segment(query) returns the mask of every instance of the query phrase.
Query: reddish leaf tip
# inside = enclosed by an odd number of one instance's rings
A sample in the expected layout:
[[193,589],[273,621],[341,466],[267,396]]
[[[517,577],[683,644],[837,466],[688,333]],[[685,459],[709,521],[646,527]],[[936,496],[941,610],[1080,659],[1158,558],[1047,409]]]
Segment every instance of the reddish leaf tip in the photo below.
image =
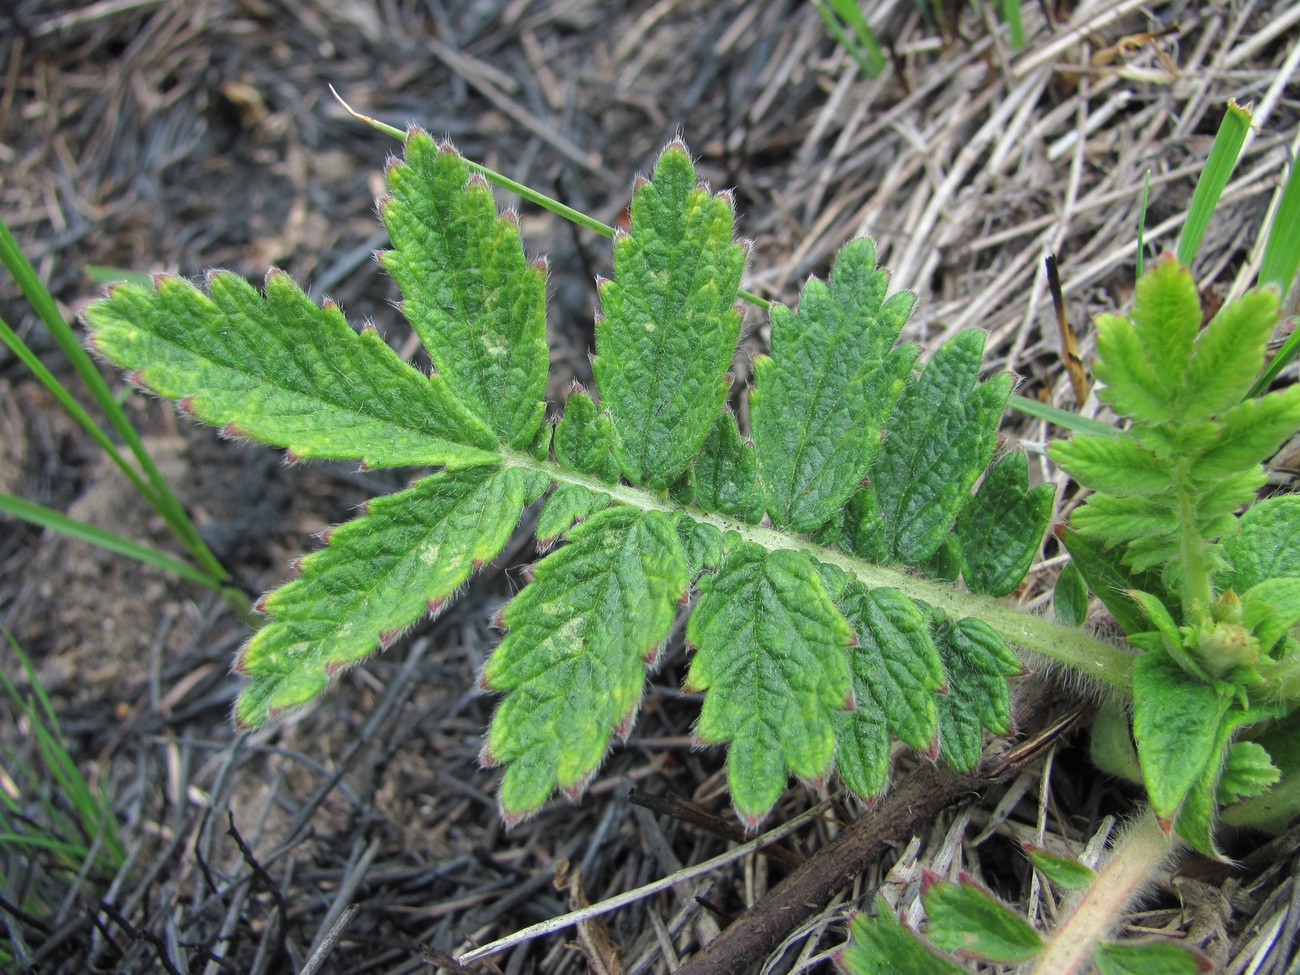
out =
[[187,416],[194,417],[195,415],[193,404],[194,396],[187,396],[176,402],[179,411]]
[[633,194],[637,193],[645,187],[650,185],[650,180],[641,174],[637,174],[633,183]]
[[285,450],[284,461],[287,465],[294,465],[301,462],[303,458],[291,449]]
[[921,889],[921,893],[924,894],[936,884],[944,881],[945,877],[926,867],[922,867]]
[[221,436],[230,439],[239,439],[246,438],[247,434],[233,422],[229,422],[223,426],[220,432]]
[[614,732],[622,741],[626,741],[635,726],[637,712],[635,707],[622,717],[614,728]]
[[342,661],[330,661],[326,663],[325,670],[326,676],[333,680],[338,674],[349,666],[348,662]]
[[264,593],[253,603],[252,608],[255,612],[263,615],[267,615],[267,606],[269,593]]
[[940,751],[940,743],[937,735],[930,743],[922,753],[929,761],[933,762],[937,761]]
[[401,629],[392,629],[381,631],[378,635],[379,643],[382,649],[388,649],[398,638],[401,634]]
[[427,610],[432,617],[438,616],[447,605],[448,600],[445,598],[433,598],[426,601]]
[[549,275],[549,260],[546,256],[541,256],[536,258],[529,263],[529,267],[540,272],[544,276]]

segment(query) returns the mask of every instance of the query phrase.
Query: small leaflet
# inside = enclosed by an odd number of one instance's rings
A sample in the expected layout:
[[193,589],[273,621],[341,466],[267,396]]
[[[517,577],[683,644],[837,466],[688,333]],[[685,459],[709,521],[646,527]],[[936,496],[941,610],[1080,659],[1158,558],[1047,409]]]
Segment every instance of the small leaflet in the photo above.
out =
[[600,412],[590,396],[579,386],[575,386],[566,401],[564,412],[556,426],[554,437],[554,448],[557,459],[564,465],[582,473],[592,475],[607,483],[614,483],[619,477],[619,467],[613,452],[613,436],[609,414]]
[[614,244],[614,278],[600,283],[602,317],[596,322],[596,355],[592,366],[602,403],[613,419],[616,453],[624,475],[634,484],[666,489],[685,474],[721,409],[729,387],[728,372],[740,330],[741,313],[734,307],[746,250],[734,241],[731,197],[711,194],[698,180],[684,146],[675,140],[661,153],[650,181],[639,181],[631,199],[630,233],[617,235]]
[[947,677],[948,693],[939,699],[940,741],[943,758],[958,771],[971,771],[979,761],[983,743],[983,729],[1003,736],[1011,731],[1010,695],[1007,678],[1021,674],[1021,662],[995,631],[981,620],[968,617],[954,621],[946,620],[935,625],[933,634]]
[[422,341],[438,371],[458,399],[517,451],[532,446],[543,423],[549,358],[546,337],[546,274],[544,265],[529,264],[522,249],[517,218],[498,214],[489,186],[480,178],[472,178],[465,160],[449,145],[438,147],[427,134],[413,127],[408,134],[404,159],[390,163],[387,174],[390,197],[380,202],[380,212],[394,248],[380,254],[381,263],[397,282],[403,294],[401,308]]
[[[972,486],[991,460],[997,441],[997,429],[1011,389],[1011,377],[1005,373],[977,383],[985,335],[974,329],[962,331],[936,351],[918,379],[906,389],[889,422],[886,437],[868,471],[875,504],[866,508],[865,515],[882,520],[869,531],[884,530],[884,547],[890,559],[913,565],[923,564],[943,543],[963,506],[970,502]],[[869,526],[846,525],[850,537],[862,536]]]
[[733,516],[752,523],[760,520],[763,514],[758,495],[754,449],[742,442],[734,415],[728,409],[719,414],[694,461],[693,474],[694,500],[704,510]]
[[671,521],[662,514],[618,506],[600,511],[568,532],[569,543],[536,564],[535,578],[506,608],[501,616],[508,633],[487,662],[480,681],[485,689],[507,692],[493,718],[483,754],[484,765],[507,765],[499,796],[502,813],[510,823],[535,812],[557,787],[572,795],[579,794],[598,767],[616,730],[624,738],[631,728],[640,700],[647,662],[653,661],[668,633],[687,583],[685,557]]
[[894,345],[916,302],[912,292],[899,292],[888,298],[889,273],[877,266],[874,244],[868,238],[849,242],[839,254],[828,283],[812,278],[803,289],[797,313],[777,304],[771,310],[771,355],[756,358],[754,388],[750,398],[751,419],[765,506],[774,523],[808,533],[836,517],[865,474],[881,439],[881,431],[911,376],[916,347]]
[[518,470],[478,467],[430,474],[405,491],[371,500],[364,515],[329,532],[327,547],[302,559],[302,577],[268,594],[259,608],[272,618],[239,654],[235,669],[251,678],[234,707],[237,722],[252,728],[317,696],[338,672],[366,658],[428,611],[440,608],[476,568],[498,555],[519,520],[525,497],[525,478]]
[[852,975],[954,975],[967,975],[963,968],[935,953],[896,917],[884,897],[877,895],[874,918],[861,913],[852,920],[850,928],[852,940],[842,951],[840,958],[844,968]]
[[496,462],[497,441],[489,429],[458,402],[440,376],[426,377],[400,359],[371,328],[356,333],[335,305],[316,306],[283,272],[272,271],[266,279],[265,298],[238,275],[221,271],[208,276],[208,296],[183,279],[159,275],[153,289],[127,284],[116,285],[108,298],[90,305],[85,314],[94,349],[133,374],[133,381],[159,395],[179,400],[183,411],[236,437],[246,437],[288,449],[296,459],[360,459],[369,467],[424,465],[466,466]]
[[728,780],[735,808],[750,829],[756,827],[783,791],[789,772],[807,780],[823,780],[830,774],[835,748],[833,716],[852,704],[852,689],[845,651],[853,638],[851,627],[826,594],[821,577],[805,554],[787,550],[768,551],[752,543],[742,543],[727,556],[716,575],[699,580],[700,596],[686,627],[687,643],[696,649],[685,686],[690,691],[708,690],[695,734],[701,742],[728,742]]
[[579,521],[610,504],[611,500],[608,495],[590,490],[580,485],[561,483],[551,493],[538,516],[535,532],[539,545],[548,546],[567,531],[575,521]]
[[932,751],[939,732],[938,699],[945,677],[939,654],[931,638],[929,620],[915,602],[892,588],[869,589],[855,581],[837,603],[857,636],[857,644],[847,651],[853,678],[855,709],[834,714],[839,773],[852,792],[869,799],[882,793],[887,780],[891,732],[909,746],[922,751]]
[[999,964],[1009,965],[1029,961],[1043,949],[1042,938],[1027,921],[994,898],[990,893],[964,877],[962,883],[955,883],[927,873],[924,881],[922,898],[928,918],[925,934],[931,943],[940,950]]

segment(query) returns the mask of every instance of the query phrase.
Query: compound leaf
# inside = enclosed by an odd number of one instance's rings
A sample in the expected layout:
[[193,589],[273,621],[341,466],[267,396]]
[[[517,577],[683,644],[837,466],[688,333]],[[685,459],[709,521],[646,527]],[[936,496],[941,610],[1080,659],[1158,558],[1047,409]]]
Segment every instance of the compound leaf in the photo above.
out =
[[[936,351],[918,379],[904,393],[889,424],[887,435],[870,466],[869,475],[876,508],[872,531],[883,530],[887,556],[913,566],[925,562],[942,544],[963,506],[969,502],[971,488],[987,466],[996,446],[998,425],[1010,393],[1011,377],[1004,373],[981,383],[977,382],[985,336],[973,328],[959,333]],[[850,542],[858,552],[862,544],[852,540],[860,529],[850,525]]]
[[507,692],[493,719],[483,756],[486,765],[508,764],[498,797],[503,814],[509,822],[535,812],[557,786],[574,795],[580,792],[599,764],[616,729],[624,736],[629,732],[640,700],[646,664],[654,659],[669,630],[687,583],[685,557],[672,523],[664,514],[619,506],[600,511],[568,532],[569,543],[536,564],[535,579],[506,607],[501,619],[508,632],[485,666],[480,683],[487,689]]
[[734,305],[746,251],[732,240],[732,204],[729,196],[711,194],[697,179],[683,144],[673,141],[660,155],[651,182],[639,181],[631,200],[630,233],[617,235],[614,245],[614,278],[599,285],[603,317],[596,324],[597,356],[591,364],[603,403],[614,421],[616,456],[630,482],[664,489],[684,475],[720,410],[729,388],[727,373],[739,334],[741,317]]
[[1047,483],[1028,490],[1028,464],[1023,452],[1016,450],[1005,455],[989,470],[974,497],[961,512],[957,521],[956,532],[961,545],[963,576],[968,587],[974,591],[1000,597],[1011,593],[1024,578],[1040,545],[1053,508],[1054,489]]
[[238,698],[234,716],[243,727],[254,727],[317,696],[340,670],[361,661],[428,610],[436,612],[476,568],[497,555],[517,523],[526,497],[526,475],[514,469],[477,467],[428,475],[404,491],[370,501],[365,515],[330,531],[327,547],[301,560],[302,577],[265,596],[259,608],[273,618],[240,653],[234,668],[252,678]]
[[944,620],[934,625],[933,638],[947,674],[948,693],[939,698],[940,742],[943,758],[960,771],[971,771],[979,760],[983,744],[983,728],[1000,735],[1011,731],[1010,694],[1006,678],[1022,673],[1021,662],[995,631],[981,620],[968,617],[954,621]]
[[480,177],[471,177],[466,161],[449,145],[437,146],[427,134],[413,127],[407,137],[404,159],[390,162],[387,173],[390,197],[380,203],[380,212],[394,247],[379,258],[403,291],[402,309],[449,387],[459,399],[514,449],[525,450],[536,438],[543,421],[549,360],[546,337],[545,265],[529,265],[523,252],[516,218],[498,215],[488,184]]
[[224,271],[208,276],[208,296],[185,280],[159,275],[153,289],[123,283],[85,310],[94,349],[132,373],[132,380],[158,394],[178,400],[184,411],[232,436],[247,437],[287,449],[297,458],[359,458],[369,467],[417,465],[467,466],[495,462],[497,442],[491,431],[460,404],[440,376],[426,377],[400,359],[371,328],[356,333],[333,303],[318,307],[281,271],[267,275],[264,298],[242,278]]
[[851,711],[836,711],[834,717],[839,772],[850,790],[863,797],[879,795],[887,782],[891,732],[911,747],[934,754],[939,730],[937,693],[946,680],[942,664],[931,637],[929,619],[913,601],[892,588],[869,589],[854,581],[837,604],[856,633],[858,643],[848,651],[856,707]]
[[750,397],[751,422],[766,509],[775,524],[806,532],[814,530],[838,515],[850,494],[858,487],[880,442],[881,431],[910,377],[916,350],[912,345],[894,346],[916,300],[912,292],[900,292],[886,299],[889,274],[876,266],[875,245],[865,238],[848,243],[838,255],[828,284],[812,278],[804,288],[797,313],[778,305],[771,309],[771,357],[761,356],[755,360],[754,389]]
[[852,689],[845,651],[854,636],[849,624],[827,596],[819,573],[805,554],[787,550],[768,551],[752,543],[742,543],[726,557],[715,576],[701,578],[699,599],[687,625],[686,638],[696,649],[686,684],[689,691],[707,690],[695,737],[704,742],[728,742],[728,779],[735,809],[752,829],[769,810],[786,785],[787,771],[807,780],[823,780],[830,772],[835,749],[833,715],[852,704]]

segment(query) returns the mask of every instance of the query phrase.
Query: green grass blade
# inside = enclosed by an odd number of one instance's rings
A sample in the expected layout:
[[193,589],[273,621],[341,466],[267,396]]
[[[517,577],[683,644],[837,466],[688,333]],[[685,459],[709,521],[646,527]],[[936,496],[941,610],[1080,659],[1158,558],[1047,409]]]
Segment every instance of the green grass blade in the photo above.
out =
[[71,327],[59,312],[52,297],[41,281],[4,222],[0,219],[0,259],[18,284],[33,309],[42,320],[114,429],[131,450],[153,489],[144,496],[164,519],[183,544],[212,577],[224,579],[230,576],[204,542],[183,508],[160,473],[131,423],[89,355],[81,346]]
[[1288,178],[1272,222],[1258,278],[1260,285],[1274,284],[1280,288],[1284,298],[1293,285],[1300,266],[1300,168],[1293,161]]
[[88,523],[75,519],[55,510],[9,494],[0,493],[0,513],[11,515],[42,527],[49,528],[67,536],[88,542],[110,551],[159,568],[225,596],[228,591],[219,580],[188,563]]
[[1019,49],[1024,46],[1025,40],[1021,8],[1021,0],[1002,0],[1002,16],[1008,25],[1010,30],[1012,49]]
[[1110,425],[1013,393],[1007,406],[1026,415],[1049,422],[1070,432],[1090,434],[1109,437],[1117,436],[1120,432]]
[[814,0],[814,6],[822,18],[828,31],[836,41],[858,64],[864,74],[871,78],[878,77],[887,63],[883,48],[867,24],[857,3],[850,0]]
[[1292,331],[1262,374],[1255,382],[1247,394],[1247,398],[1255,397],[1266,391],[1279,374],[1300,352],[1300,331]]
[[1222,193],[1230,178],[1251,123],[1251,114],[1231,99],[1196,187],[1176,249],[1177,259],[1184,266],[1190,266],[1195,258],[1205,231]]
[[86,264],[83,269],[86,275],[99,284],[108,285],[116,282],[123,281],[145,287],[150,286],[153,277],[147,273],[124,268],[91,264]]
[[1135,281],[1141,278],[1144,268],[1146,218],[1150,184],[1150,169],[1144,172],[1143,188],[1140,203],[1137,232],[1137,249],[1135,259]]

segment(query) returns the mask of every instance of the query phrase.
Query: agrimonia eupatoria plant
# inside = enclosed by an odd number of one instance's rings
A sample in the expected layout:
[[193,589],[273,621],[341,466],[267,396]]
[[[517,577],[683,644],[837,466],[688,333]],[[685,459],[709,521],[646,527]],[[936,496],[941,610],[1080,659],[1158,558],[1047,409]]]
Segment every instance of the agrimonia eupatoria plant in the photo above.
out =
[[405,490],[376,500],[301,562],[301,577],[261,599],[269,621],[237,656],[236,669],[250,678],[234,709],[240,727],[255,727],[315,698],[334,676],[445,604],[475,570],[500,553],[526,505],[546,495],[536,523],[542,549],[562,539],[498,619],[506,634],[480,675],[483,688],[503,693],[483,749],[483,764],[506,766],[498,799],[508,822],[532,813],[557,789],[581,793],[614,738],[632,728],[646,680],[679,613],[687,613],[688,690],[704,692],[696,739],[725,744],[734,808],[755,827],[793,776],[821,783],[836,766],[851,791],[870,798],[885,789],[892,738],[965,769],[977,761],[984,732],[1010,730],[1008,678],[1023,669],[1010,643],[1062,660],[1117,689],[1127,687],[1132,656],[1093,637],[998,603],[1020,583],[1040,542],[1052,504],[1049,487],[1028,488],[1026,459],[1013,450],[994,460],[1011,377],[980,379],[983,333],[960,332],[918,369],[916,349],[896,342],[915,300],[908,291],[891,295],[869,240],[847,244],[826,281],[810,280],[796,310],[772,307],[770,356],[756,360],[747,440],[729,408],[730,366],[744,316],[735,303],[747,247],[734,238],[731,200],[698,182],[684,145],[671,143],[633,191],[630,230],[614,239],[614,278],[601,282],[592,393],[575,387],[555,424],[546,420],[545,264],[526,261],[514,217],[498,214],[488,187],[455,151],[412,129],[379,208],[393,247],[380,258],[403,292],[402,308],[435,364],[429,376],[403,362],[370,327],[354,332],[335,305],[316,306],[283,272],[271,271],[263,293],[230,273],[210,274],[205,293],[182,279],[157,277],[152,288],[122,284],[85,313],[95,348],[148,388],[225,433],[286,448],[291,459],[358,458],[364,466],[437,467]]

